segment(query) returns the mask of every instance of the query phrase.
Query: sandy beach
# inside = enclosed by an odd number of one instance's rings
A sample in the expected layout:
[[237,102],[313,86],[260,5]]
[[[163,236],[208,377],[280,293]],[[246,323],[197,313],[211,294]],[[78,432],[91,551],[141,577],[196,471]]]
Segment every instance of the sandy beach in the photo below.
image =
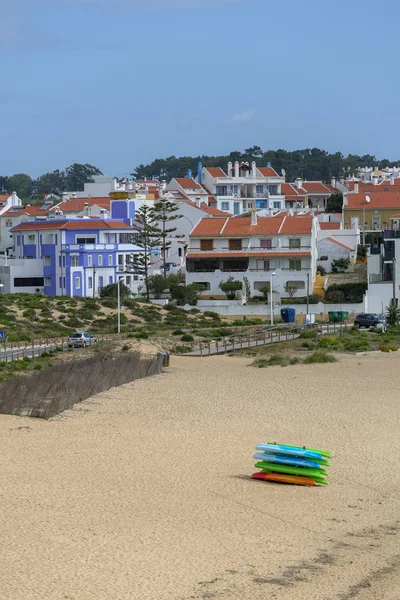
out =
[[[0,415],[1,452],[0,457],[0,596],[2,600],[183,600],[213,598],[225,600],[281,599],[286,600],[398,600],[400,596],[400,477],[397,459],[400,451],[399,420],[400,356],[375,354],[343,357],[336,364],[250,369],[250,359],[228,357],[202,358],[172,358],[171,367],[163,374],[99,394],[49,422]],[[248,479],[254,469],[252,455],[256,444],[269,440],[320,447],[333,452],[328,487],[308,488],[262,483]]]

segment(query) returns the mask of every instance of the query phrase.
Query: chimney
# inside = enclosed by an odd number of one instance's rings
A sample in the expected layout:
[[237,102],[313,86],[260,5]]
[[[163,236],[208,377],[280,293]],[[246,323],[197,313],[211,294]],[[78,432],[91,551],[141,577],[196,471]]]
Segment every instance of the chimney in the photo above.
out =
[[100,218],[103,219],[107,219],[108,217],[108,215],[106,209],[101,209],[100,212]]
[[228,169],[227,173],[228,177],[232,177],[232,163],[230,160],[228,163]]
[[77,193],[75,192],[72,193],[72,198],[76,198],[77,197]]
[[20,200],[17,195],[15,191],[13,191],[11,197],[11,205],[14,206],[18,206],[21,204]]
[[187,175],[188,176],[186,177],[191,179],[192,177],[192,170],[190,169],[188,169]]
[[390,185],[394,185],[394,182],[395,178],[394,173],[390,173]]
[[113,178],[112,183],[111,190],[112,192],[117,191],[118,187],[117,180],[116,178]]
[[161,189],[164,190],[166,189],[167,185],[167,184],[166,180],[163,180],[161,185]]
[[257,213],[255,209],[254,208],[251,212],[251,226],[256,226],[257,224]]
[[84,211],[86,216],[89,216],[89,205],[86,201],[86,203],[84,203]]
[[354,186],[354,193],[357,193],[358,195],[359,191],[359,183],[355,183]]
[[256,165],[256,161],[252,161],[252,177],[255,178],[256,178],[257,174],[256,169],[257,169]]
[[374,175],[372,179],[373,185],[378,185],[378,177]]
[[198,174],[197,179],[199,184],[202,185],[202,171],[203,167],[201,162],[199,162],[198,165]]
[[297,178],[295,182],[296,184],[297,189],[300,189],[302,187],[303,181],[301,178]]
[[235,172],[234,177],[237,178],[239,177],[239,162],[237,161],[235,161]]
[[200,208],[201,200],[201,198],[200,197],[196,197],[195,201],[196,203],[196,207],[199,208]]
[[128,185],[128,190],[133,190],[133,186],[132,182],[129,182]]
[[336,179],[335,177],[331,177],[331,186],[334,188],[336,188]]
[[63,192],[62,195],[62,200],[63,202],[67,200],[68,199],[68,195],[67,192]]

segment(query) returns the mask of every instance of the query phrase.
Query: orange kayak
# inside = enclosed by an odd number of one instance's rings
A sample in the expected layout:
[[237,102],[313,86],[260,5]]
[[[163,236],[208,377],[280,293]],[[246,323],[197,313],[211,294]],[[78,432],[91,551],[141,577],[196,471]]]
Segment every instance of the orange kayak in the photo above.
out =
[[288,475],[279,473],[259,472],[252,474],[252,478],[265,481],[276,482],[298,485],[307,486],[311,486],[316,485],[316,482],[312,479],[308,477],[292,475]]

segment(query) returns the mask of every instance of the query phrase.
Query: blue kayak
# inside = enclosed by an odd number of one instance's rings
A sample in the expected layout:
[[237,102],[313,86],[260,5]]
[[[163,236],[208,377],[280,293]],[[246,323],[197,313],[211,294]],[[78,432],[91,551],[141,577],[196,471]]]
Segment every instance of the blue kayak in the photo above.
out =
[[273,444],[260,444],[256,446],[256,450],[264,452],[270,452],[274,454],[286,455],[293,457],[300,457],[305,459],[309,459],[322,460],[323,456],[317,452],[299,448],[289,448],[288,446]]
[[282,456],[278,456],[273,454],[259,453],[253,454],[254,459],[285,465],[320,469],[318,468],[322,468],[318,463],[311,460],[307,460],[297,457]]

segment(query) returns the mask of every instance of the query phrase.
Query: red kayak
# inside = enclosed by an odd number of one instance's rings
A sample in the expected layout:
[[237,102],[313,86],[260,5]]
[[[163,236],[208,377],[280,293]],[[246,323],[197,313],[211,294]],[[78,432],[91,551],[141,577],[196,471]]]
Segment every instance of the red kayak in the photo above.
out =
[[312,478],[301,476],[289,475],[278,473],[260,472],[256,472],[251,477],[258,480],[268,481],[273,482],[277,482],[290,484],[306,486],[312,486],[317,484]]

